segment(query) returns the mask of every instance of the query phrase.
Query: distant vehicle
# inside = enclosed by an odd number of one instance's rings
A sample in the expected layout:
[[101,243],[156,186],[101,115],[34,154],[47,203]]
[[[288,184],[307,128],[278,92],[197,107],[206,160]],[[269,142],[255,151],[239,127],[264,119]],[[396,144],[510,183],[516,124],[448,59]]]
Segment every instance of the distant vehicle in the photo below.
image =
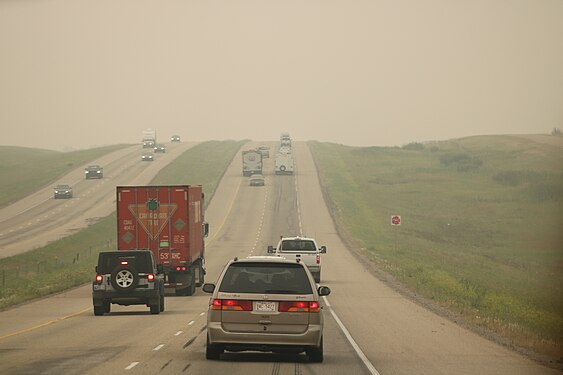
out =
[[224,351],[253,351],[287,353],[306,353],[310,362],[323,362],[323,333],[324,321],[321,297],[329,295],[331,291],[327,286],[316,286],[311,274],[303,263],[270,256],[256,256],[243,259],[233,259],[225,266],[218,279],[217,284],[204,284],[202,290],[208,293],[212,293],[207,314],[207,329],[206,360],[219,360]]
[[170,140],[172,141],[170,142],[180,142],[181,140],[180,136],[178,135],[172,135]]
[[327,252],[326,246],[317,246],[315,239],[311,238],[297,236],[295,237],[282,237],[275,248],[269,245],[266,252],[289,259],[298,260],[305,264],[312,274],[316,282],[320,282],[321,278],[321,255]]
[[264,186],[265,184],[265,179],[263,175],[259,174],[253,174],[249,179],[249,185],[252,186]]
[[156,130],[152,129],[147,129],[143,131],[142,144],[144,149],[145,148],[153,148],[156,144]]
[[152,252],[145,250],[132,250],[127,252],[121,251],[115,251],[99,252],[98,263],[96,267],[96,277],[92,285],[92,291],[94,315],[100,316],[110,312],[112,303],[126,306],[133,305],[145,305],[149,307],[151,314],[158,314],[164,311],[164,276],[162,272],[162,267],[157,267]]
[[154,161],[154,155],[149,153],[146,153],[142,155],[141,160],[144,161]]
[[253,174],[261,174],[263,166],[263,157],[261,152],[255,149],[253,150],[242,151],[242,160],[243,176],[250,176]]
[[118,249],[124,253],[137,249],[148,249],[153,253],[157,264],[163,267],[163,271],[165,275],[165,287],[174,289],[176,295],[194,295],[196,288],[204,284],[205,268],[205,246],[204,239],[208,236],[209,226],[204,220],[204,198],[201,186],[181,185],[160,185],[156,186],[117,186],[117,227]]
[[154,152],[157,153],[165,153],[166,151],[165,145],[163,144],[157,144],[154,148]]
[[85,168],[85,178],[88,179],[99,179],[103,178],[103,169],[101,166],[97,165],[90,165]]
[[294,173],[294,160],[292,154],[281,154],[281,153],[276,155],[275,164],[275,174],[278,175],[288,174],[289,175]]
[[262,145],[257,148],[262,154],[263,158],[269,158],[270,154],[269,151],[269,147],[264,145]]
[[68,199],[73,197],[73,192],[72,188],[68,185],[60,184],[61,185],[57,185],[54,189],[54,199]]

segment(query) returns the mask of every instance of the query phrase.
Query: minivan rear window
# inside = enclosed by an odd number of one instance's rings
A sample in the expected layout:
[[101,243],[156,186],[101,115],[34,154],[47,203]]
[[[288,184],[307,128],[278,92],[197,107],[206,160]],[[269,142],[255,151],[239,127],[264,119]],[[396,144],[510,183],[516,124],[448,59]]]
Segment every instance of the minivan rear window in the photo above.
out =
[[298,264],[262,263],[250,263],[238,262],[230,265],[225,274],[219,287],[219,292],[236,293],[284,294],[311,294],[313,293],[310,281],[303,266]]

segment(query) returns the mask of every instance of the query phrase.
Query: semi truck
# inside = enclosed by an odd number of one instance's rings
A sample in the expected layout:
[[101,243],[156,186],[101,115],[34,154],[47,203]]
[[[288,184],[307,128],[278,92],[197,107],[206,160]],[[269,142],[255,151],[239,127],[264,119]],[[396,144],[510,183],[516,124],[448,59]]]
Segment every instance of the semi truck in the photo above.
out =
[[263,160],[263,154],[258,150],[254,149],[252,150],[242,151],[242,167],[244,176],[250,176],[254,174],[262,174]]
[[151,148],[155,147],[156,143],[156,130],[152,129],[147,129],[143,131],[142,142],[143,148]]
[[208,236],[209,226],[204,219],[204,195],[201,186],[183,185],[168,185],[164,186],[120,186],[116,187],[118,250],[150,250],[154,255],[157,266],[161,265],[165,275],[165,288],[174,289],[176,295],[191,295],[195,292],[195,288],[201,286],[204,282],[205,270],[205,246],[204,239]]

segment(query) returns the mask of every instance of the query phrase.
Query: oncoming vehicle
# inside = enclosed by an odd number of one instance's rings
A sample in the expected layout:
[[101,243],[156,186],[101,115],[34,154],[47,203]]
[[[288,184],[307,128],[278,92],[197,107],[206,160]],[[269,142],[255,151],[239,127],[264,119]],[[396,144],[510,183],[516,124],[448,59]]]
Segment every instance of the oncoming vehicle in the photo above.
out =
[[157,153],[165,153],[166,151],[165,145],[163,144],[157,144],[154,148],[154,152]]
[[153,154],[147,153],[146,153],[142,155],[141,160],[144,161],[154,161],[154,158]]
[[330,295],[330,289],[325,286],[316,286],[311,274],[303,263],[270,256],[256,256],[239,260],[236,258],[228,263],[221,273],[216,284],[203,284],[203,291],[212,293],[208,313],[206,355],[206,359],[220,359],[220,355],[225,351],[254,351],[297,354],[305,352],[311,362],[323,362],[323,329],[324,321],[320,296]]
[[54,199],[68,199],[73,197],[73,192],[72,188],[68,185],[57,185],[54,189]]
[[103,178],[103,169],[101,166],[97,165],[90,165],[85,168],[85,178],[88,179],[99,179]]
[[263,175],[259,174],[253,174],[249,179],[249,185],[252,186],[264,186],[265,184],[265,179]]
[[164,310],[164,279],[161,268],[156,266],[152,252],[147,250],[131,250],[127,251],[109,251],[100,253],[96,270],[97,275],[92,285],[94,315],[99,316],[110,312],[111,303],[122,305],[145,305],[150,308],[150,314],[158,314]]
[[180,136],[178,135],[172,135],[171,138],[171,142],[180,142],[181,140]]

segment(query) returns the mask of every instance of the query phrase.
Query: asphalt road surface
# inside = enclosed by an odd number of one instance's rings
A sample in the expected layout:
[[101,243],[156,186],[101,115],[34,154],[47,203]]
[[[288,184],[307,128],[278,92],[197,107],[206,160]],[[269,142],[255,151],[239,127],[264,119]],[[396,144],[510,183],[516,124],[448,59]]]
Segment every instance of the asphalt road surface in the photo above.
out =
[[206,282],[214,281],[229,258],[265,254],[267,244],[275,244],[280,235],[303,234],[316,237],[328,250],[322,259],[323,267],[321,284],[333,289],[325,304],[324,363],[308,363],[306,355],[280,355],[264,353],[225,353],[218,362],[205,360],[205,327],[209,295],[198,289],[193,297],[166,296],[166,311],[159,315],[150,315],[148,308],[141,306],[124,307],[113,305],[111,314],[99,317],[93,316],[90,285],[20,306],[0,313],[0,374],[254,374],[433,374],[559,374],[556,370],[546,368],[472,333],[408,300],[374,277],[357,257],[353,256],[340,240],[322,197],[315,168],[306,144],[298,143],[294,146],[297,168],[295,176],[277,176],[273,174],[273,157],[265,162],[266,185],[262,187],[249,187],[247,178],[242,177],[240,157],[234,158],[206,212],[206,219],[212,227],[206,250],[207,268]]
[[[187,142],[166,144],[167,148],[166,153],[156,153],[154,162],[143,162],[140,157],[148,149],[142,149],[141,145],[132,146],[101,157],[68,173],[53,184],[15,203],[0,210],[0,258],[10,256],[31,250],[63,237],[90,224],[97,219],[105,217],[115,210],[115,185],[148,184],[158,171],[196,143]],[[58,184],[67,184],[73,187],[73,199],[54,199],[53,187]],[[85,165],[101,165],[103,169],[103,179],[85,179],[84,170]]]

